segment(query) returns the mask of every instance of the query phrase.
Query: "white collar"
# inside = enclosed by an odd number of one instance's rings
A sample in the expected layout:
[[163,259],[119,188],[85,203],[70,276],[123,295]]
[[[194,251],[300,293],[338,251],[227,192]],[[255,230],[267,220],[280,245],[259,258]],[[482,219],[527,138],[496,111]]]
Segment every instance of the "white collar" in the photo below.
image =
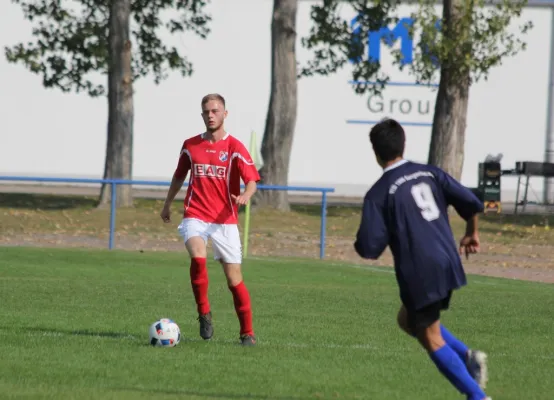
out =
[[408,162],[407,160],[403,159],[402,159],[392,164],[387,167],[383,169],[383,173],[385,173],[402,165]]

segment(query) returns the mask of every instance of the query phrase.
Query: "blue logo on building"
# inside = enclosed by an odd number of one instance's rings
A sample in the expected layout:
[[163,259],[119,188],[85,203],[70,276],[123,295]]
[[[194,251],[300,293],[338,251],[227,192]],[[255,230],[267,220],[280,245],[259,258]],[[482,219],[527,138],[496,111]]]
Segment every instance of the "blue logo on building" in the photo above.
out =
[[[352,36],[350,62],[355,63],[366,62],[381,62],[381,49],[383,43],[391,47],[400,40],[400,67],[413,63],[414,40],[410,32],[414,24],[415,20],[409,17],[401,18],[396,25],[391,27],[383,26],[378,30],[369,32],[367,37],[362,36],[362,30],[359,24],[360,16],[351,19]],[[386,99],[380,95],[376,96],[370,95],[367,101],[367,107],[371,115],[387,113],[390,117],[400,113],[399,117],[410,117],[416,114],[421,116],[429,114],[432,108],[430,101],[426,99],[415,99],[407,97],[397,97]],[[416,83],[388,81],[387,86],[408,87],[430,87]],[[430,127],[433,123],[403,119],[402,124],[407,126],[424,127]],[[377,124],[379,120],[369,119],[347,119],[346,124]],[[439,66],[438,59],[432,54],[430,58],[435,66]],[[440,32],[441,26],[440,20],[435,23],[436,29]],[[428,47],[420,43],[420,47],[423,52],[428,51]],[[437,87],[436,83],[429,86]]]
[[[391,48],[400,39],[400,52],[401,54],[400,65],[412,64],[413,60],[413,39],[410,33],[410,30],[414,23],[414,18],[407,17],[399,20],[396,26],[392,28],[387,27],[383,27],[376,31],[370,32],[367,38],[368,61],[378,62],[381,58],[381,44],[384,43]],[[360,37],[361,29],[358,25],[358,20],[358,16],[351,20],[350,26],[353,28],[353,47],[364,46],[364,38]],[[362,59],[353,57],[349,60],[354,63],[362,61]],[[440,21],[436,21],[435,28],[440,31]]]

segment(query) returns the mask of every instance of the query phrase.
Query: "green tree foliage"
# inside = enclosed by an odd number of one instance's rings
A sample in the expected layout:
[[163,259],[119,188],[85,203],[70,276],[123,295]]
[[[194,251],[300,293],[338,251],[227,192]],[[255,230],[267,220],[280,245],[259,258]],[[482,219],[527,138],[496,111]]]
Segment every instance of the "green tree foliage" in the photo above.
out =
[[[95,78],[99,73],[107,76],[110,64],[108,43],[111,0],[37,0],[33,1],[11,0],[22,7],[25,18],[33,24],[32,33],[34,41],[27,43],[21,43],[5,48],[5,54],[8,61],[25,65],[31,72],[41,75],[45,88],[57,88],[64,92],[85,92],[92,96],[105,95],[107,86]],[[131,22],[130,27],[134,49],[132,59],[133,80],[150,75],[154,78],[155,83],[159,83],[166,78],[170,70],[176,70],[186,77],[193,72],[192,63],[176,47],[165,45],[161,37],[164,31],[171,34],[191,32],[203,38],[208,36],[210,17],[204,10],[209,0],[129,0],[131,9]]]
[[[167,77],[170,71],[179,71],[184,77],[193,73],[192,63],[175,47],[164,42],[163,37],[177,34],[192,33],[204,39],[208,34],[210,17],[204,10],[209,0],[38,0],[31,1],[11,0],[22,7],[25,18],[32,23],[33,41],[4,48],[7,61],[22,64],[32,72],[41,76],[44,88],[58,88],[63,92],[84,92],[93,97],[108,95],[108,105],[107,142],[104,173],[104,179],[132,179],[132,154],[134,110],[133,105],[133,84],[137,79],[151,75],[157,84]],[[119,185],[117,192],[117,206],[133,206],[132,191],[130,185]],[[106,205],[111,197],[110,185],[102,185],[99,205]],[[107,75],[107,83],[102,83],[102,75]]]
[[[407,27],[415,41],[412,63],[406,63],[399,49],[393,50],[395,64],[402,70],[408,69],[418,83],[431,83],[440,77],[433,123],[432,139],[429,154],[429,162],[442,167],[459,179],[462,169],[469,88],[471,84],[487,77],[492,68],[501,64],[503,60],[525,49],[525,42],[519,37],[532,28],[531,22],[521,22],[515,34],[508,28],[521,13],[526,4],[525,0],[502,0],[490,6],[485,0],[443,0],[441,16],[434,1],[418,0],[416,11],[411,15],[413,23]],[[382,69],[379,62],[364,57],[369,33],[399,22],[398,11],[399,2],[386,0],[369,1],[365,0],[323,0],[322,4],[312,5],[311,16],[314,24],[308,36],[302,39],[303,46],[313,51],[313,56],[300,71],[299,76],[327,75],[333,74],[353,60],[352,78],[354,82],[353,87],[356,93],[380,94],[390,78]],[[344,6],[350,6],[352,13],[345,13]],[[351,19],[357,15],[357,22],[351,25]]]

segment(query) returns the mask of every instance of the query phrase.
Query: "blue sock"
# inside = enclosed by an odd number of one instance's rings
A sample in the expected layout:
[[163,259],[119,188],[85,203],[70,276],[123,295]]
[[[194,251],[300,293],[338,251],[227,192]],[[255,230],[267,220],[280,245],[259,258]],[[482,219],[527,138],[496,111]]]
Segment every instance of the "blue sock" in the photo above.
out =
[[447,344],[438,350],[430,354],[430,358],[435,364],[441,373],[463,394],[467,395],[468,400],[482,400],[486,398],[486,395],[478,385],[476,381],[471,377],[465,365],[455,351]]
[[440,328],[441,330],[441,334],[444,340],[448,345],[451,348],[455,351],[465,364],[467,357],[468,347],[462,342],[458,339],[441,324]]

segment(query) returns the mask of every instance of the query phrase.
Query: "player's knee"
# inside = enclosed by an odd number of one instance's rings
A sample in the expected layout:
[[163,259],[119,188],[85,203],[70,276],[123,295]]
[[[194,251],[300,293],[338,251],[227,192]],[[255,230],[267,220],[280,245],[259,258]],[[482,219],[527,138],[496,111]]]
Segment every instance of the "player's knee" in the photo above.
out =
[[227,263],[222,261],[222,263],[224,270],[228,286],[232,287],[236,286],[242,282],[243,278],[241,270],[241,265],[234,263]]
[[185,244],[191,258],[207,258],[207,253],[206,244],[204,240],[200,237],[190,237]]
[[405,308],[401,307],[397,315],[397,323],[401,330],[410,335],[413,336],[413,334],[409,325],[407,312]]
[[437,321],[428,327],[424,328],[418,330],[416,334],[418,340],[423,347],[429,352],[434,352],[443,347],[445,343],[440,331],[440,323]]

